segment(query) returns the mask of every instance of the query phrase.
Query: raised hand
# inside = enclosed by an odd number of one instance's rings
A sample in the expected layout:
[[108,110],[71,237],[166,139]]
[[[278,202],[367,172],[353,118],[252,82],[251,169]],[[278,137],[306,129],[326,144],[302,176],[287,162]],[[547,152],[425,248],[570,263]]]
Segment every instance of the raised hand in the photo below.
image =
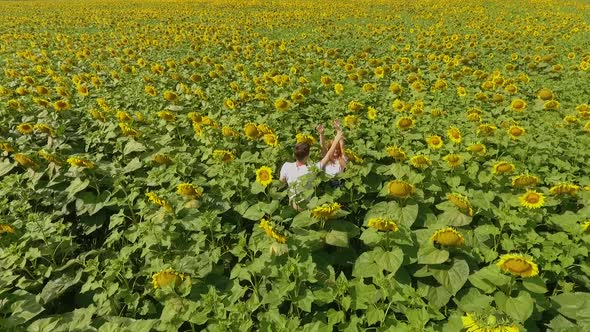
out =
[[333,125],[334,129],[339,130],[341,130],[340,123],[341,122],[337,119],[336,119],[334,120],[333,121]]
[[319,134],[323,134],[324,132],[324,126],[323,124],[319,124],[316,128],[316,130],[317,130]]

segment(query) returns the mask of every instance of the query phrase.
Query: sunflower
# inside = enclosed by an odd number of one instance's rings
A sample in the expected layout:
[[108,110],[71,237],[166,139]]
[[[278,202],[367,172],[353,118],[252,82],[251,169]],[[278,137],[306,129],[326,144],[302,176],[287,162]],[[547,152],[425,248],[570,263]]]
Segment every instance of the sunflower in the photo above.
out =
[[278,141],[277,136],[273,133],[268,133],[263,136],[263,139],[266,144],[272,147],[276,147],[278,145]]
[[224,102],[224,106],[227,108],[232,110],[235,109],[236,104],[235,103],[232,99],[226,99]]
[[6,143],[0,143],[0,149],[7,153],[11,153],[16,151],[15,150],[10,144]]
[[530,209],[536,209],[543,206],[544,204],[544,195],[541,193],[537,192],[533,190],[528,190],[526,193],[519,197],[520,204],[524,207]]
[[36,124],[34,127],[34,129],[38,131],[46,134],[53,137],[54,135],[55,137],[55,130],[48,125],[46,124]]
[[467,150],[473,153],[480,155],[485,155],[487,151],[487,149],[485,145],[481,143],[475,143],[477,144],[473,144],[467,147]]
[[344,86],[342,84],[338,83],[334,85],[334,90],[337,95],[343,94],[342,93],[344,90]]
[[55,102],[54,101],[53,106],[56,111],[64,111],[69,109],[70,108],[70,104],[69,101],[65,100],[59,100]]
[[518,87],[514,84],[508,84],[504,89],[504,91],[508,93],[513,95],[517,93],[518,91]]
[[461,155],[453,153],[451,153],[442,158],[445,160],[449,166],[453,168],[461,165],[463,161],[463,157]]
[[124,136],[136,137],[140,136],[140,132],[137,130],[126,124],[127,123],[120,122],[119,125],[120,128]]
[[177,186],[177,194],[190,198],[194,199],[202,197],[203,193],[203,190],[199,187],[189,183],[182,183]]
[[160,197],[154,192],[149,192],[145,194],[151,202],[159,206],[164,208],[167,212],[171,212],[172,210],[172,206],[164,199]]
[[520,330],[517,325],[504,320],[503,318],[501,322],[498,322],[498,318],[495,314],[485,315],[480,315],[467,313],[461,317],[463,325],[463,329],[467,332],[519,332]]
[[581,226],[583,232],[587,232],[590,231],[590,220],[587,220],[583,222]]
[[315,144],[316,141],[314,137],[308,134],[299,133],[297,134],[296,135],[296,143],[303,143],[303,142],[307,143],[311,145]]
[[456,193],[452,193],[447,195],[447,199],[452,203],[460,210],[467,213],[470,216],[474,215],[473,214],[473,210],[469,201],[468,198],[460,194]]
[[492,173],[495,174],[499,174],[510,173],[514,171],[515,170],[515,166],[511,163],[505,161],[502,161],[498,162],[492,166]]
[[540,180],[537,176],[533,175],[526,174],[522,174],[512,178],[512,186],[515,187],[528,187],[537,185],[540,181]]
[[0,226],[0,234],[8,233],[12,233],[11,234],[15,232],[15,230],[11,225],[3,223],[1,223]]
[[363,162],[363,158],[350,149],[349,148],[345,148],[344,153],[349,159],[350,160],[355,163],[361,163]]
[[539,272],[537,264],[529,258],[523,255],[519,254],[503,254],[500,258],[496,265],[503,271],[511,274],[515,276],[528,277],[532,277],[537,276]]
[[92,118],[99,121],[104,122],[106,122],[107,118],[106,117],[102,112],[95,109],[92,109],[89,111]]
[[133,120],[132,116],[128,113],[124,111],[117,111],[116,114],[117,119],[121,122],[129,122]]
[[515,140],[524,135],[526,131],[523,127],[515,125],[513,125],[508,129],[508,133],[511,138],[511,139]]
[[256,170],[256,181],[262,185],[264,187],[268,186],[272,181],[273,179],[272,174],[273,172],[271,168],[266,166],[263,166]]
[[358,117],[354,115],[348,115],[344,117],[344,124],[347,128],[351,128],[357,125],[358,121]]
[[13,158],[20,166],[27,168],[35,168],[38,166],[32,159],[27,156],[23,154],[18,153],[14,155]]
[[431,160],[428,156],[422,155],[415,155],[417,156],[413,156],[410,160],[411,165],[419,169],[424,169],[432,165],[432,161]]
[[353,111],[357,111],[361,110],[364,106],[363,104],[357,101],[353,100],[349,102],[348,106],[348,110]]
[[214,150],[213,153],[213,157],[224,162],[230,162],[234,160],[236,158],[235,157],[234,153],[228,150]]
[[285,111],[289,109],[290,105],[289,101],[286,100],[282,98],[279,98],[275,100],[274,105],[277,110],[281,111]]
[[244,127],[243,129],[245,134],[248,139],[253,140],[258,138],[259,134],[256,124],[252,123],[247,123]]
[[167,165],[172,164],[172,159],[168,156],[164,154],[155,154],[152,159],[154,163],[158,164],[159,165]]
[[430,238],[431,243],[450,247],[460,247],[464,245],[465,241],[463,236],[457,231],[451,227],[450,227],[436,231]]
[[399,129],[403,130],[407,130],[413,127],[415,123],[415,121],[410,117],[401,117],[401,118],[397,120],[396,125]]
[[396,82],[392,83],[389,86],[389,91],[390,91],[395,94],[398,95],[403,91],[402,88],[402,86],[398,83],[394,83]]
[[89,95],[89,88],[84,85],[77,85],[76,89],[79,95],[80,95],[84,97]]
[[369,106],[367,109],[367,118],[370,120],[376,120],[377,116],[377,110],[373,107]]
[[537,93],[537,97],[542,100],[545,101],[551,100],[555,98],[555,97],[553,93],[550,89],[546,88],[541,88]]
[[175,120],[176,118],[176,116],[172,113],[169,111],[160,111],[156,113],[158,117],[167,122],[171,122]]
[[590,121],[589,121],[585,123],[584,128],[584,129],[586,132],[590,132]]
[[406,159],[407,158],[406,154],[400,147],[396,146],[389,146],[391,147],[387,147],[386,152],[387,150],[388,155],[397,161],[402,161]]
[[426,142],[429,148],[434,150],[442,148],[443,144],[443,141],[441,137],[437,135],[427,136]]
[[277,232],[271,224],[268,219],[262,218],[264,219],[261,219],[259,227],[260,227],[264,230],[267,235],[267,236],[271,238],[277,242],[283,244],[287,242],[287,237]]
[[579,120],[576,116],[570,115],[568,115],[564,117],[563,120],[567,125],[575,124],[580,122],[580,118]]
[[477,131],[477,134],[483,136],[490,136],[494,134],[497,129],[497,127],[493,125],[489,124],[480,124]]
[[457,144],[460,144],[462,140],[462,136],[460,130],[454,127],[450,127],[447,131],[447,137],[453,142]]
[[556,100],[549,100],[543,104],[543,108],[546,110],[556,110],[560,108],[560,103]]
[[75,157],[71,157],[67,159],[67,162],[72,166],[84,168],[94,168],[95,166],[91,161],[84,159]]
[[460,97],[465,97],[467,95],[467,91],[466,91],[465,87],[460,86],[460,87],[457,88],[457,95]]
[[34,130],[34,126],[28,123],[24,123],[20,124],[16,127],[17,131],[24,135],[28,135],[32,134]]
[[291,100],[296,103],[301,103],[305,101],[305,95],[299,91],[296,91],[291,94]]
[[511,109],[516,112],[521,112],[525,110],[527,106],[527,102],[521,99],[514,99],[511,103]]
[[469,113],[467,116],[467,120],[474,122],[481,122],[481,115],[476,113]]
[[580,186],[574,184],[568,183],[560,183],[550,188],[549,192],[553,195],[559,195],[568,194],[572,196],[575,196],[580,189]]
[[399,230],[397,224],[394,220],[383,218],[370,218],[367,223],[367,227],[373,228],[379,231],[388,231],[395,232]]
[[329,219],[335,216],[338,211],[340,210],[341,206],[339,203],[325,203],[313,209],[311,212],[312,217],[317,218],[315,219],[325,220]]
[[329,76],[321,76],[320,80],[322,85],[326,86],[331,85],[333,81],[331,77]]
[[263,123],[257,125],[258,134],[259,136],[263,136],[266,134],[273,133],[273,131],[270,127]]
[[391,196],[399,198],[407,198],[412,195],[415,191],[415,187],[411,184],[401,180],[394,180],[390,182],[389,182],[387,186],[388,186],[388,194]]
[[164,99],[168,101],[175,101],[178,97],[178,95],[174,92],[170,90],[165,90],[163,94]]
[[190,278],[188,274],[180,273],[175,271],[171,268],[155,273],[152,276],[152,282],[154,289],[163,288],[169,285],[179,287],[186,279],[191,284]]

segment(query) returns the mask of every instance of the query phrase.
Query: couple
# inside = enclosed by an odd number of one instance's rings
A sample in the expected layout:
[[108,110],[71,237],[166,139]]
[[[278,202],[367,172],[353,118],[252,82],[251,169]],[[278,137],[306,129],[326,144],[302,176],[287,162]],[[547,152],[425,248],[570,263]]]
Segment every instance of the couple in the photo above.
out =
[[[300,210],[299,205],[305,198],[300,197],[303,191],[313,189],[310,181],[304,181],[301,177],[309,173],[309,169],[307,164],[310,151],[310,146],[307,142],[297,143],[294,150],[295,162],[288,162],[284,163],[280,171],[280,180],[287,183],[289,187],[289,195],[290,203],[295,209]],[[348,159],[344,153],[344,140],[343,133],[340,126],[339,121],[335,120],[333,124],[336,134],[334,140],[326,143],[324,135],[324,126],[321,124],[316,127],[319,134],[322,154],[322,159],[315,165],[320,169],[330,176],[334,176],[344,171]],[[335,181],[333,185],[338,186],[339,182]]]

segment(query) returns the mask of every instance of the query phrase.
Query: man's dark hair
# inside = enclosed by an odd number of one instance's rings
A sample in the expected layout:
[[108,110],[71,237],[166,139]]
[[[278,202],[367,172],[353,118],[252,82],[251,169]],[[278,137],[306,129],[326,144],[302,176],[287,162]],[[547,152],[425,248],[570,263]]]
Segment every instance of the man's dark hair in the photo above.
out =
[[294,154],[295,157],[297,161],[303,162],[310,152],[310,146],[307,142],[302,142],[295,145]]

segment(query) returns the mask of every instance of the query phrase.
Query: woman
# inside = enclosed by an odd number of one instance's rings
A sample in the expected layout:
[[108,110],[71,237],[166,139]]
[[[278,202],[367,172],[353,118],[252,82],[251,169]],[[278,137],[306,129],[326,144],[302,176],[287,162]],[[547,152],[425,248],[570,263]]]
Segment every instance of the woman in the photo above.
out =
[[[311,189],[309,181],[301,181],[303,176],[309,173],[307,162],[309,157],[310,147],[308,143],[298,143],[295,147],[294,154],[296,161],[294,162],[285,162],[281,168],[280,173],[280,181],[288,183],[289,189],[289,197],[290,203],[296,210],[301,210],[298,205],[305,199],[297,196],[305,190]],[[325,169],[330,160],[329,156],[333,154],[336,149],[340,146],[343,135],[342,131],[338,129],[338,132],[326,155],[324,155],[321,161],[317,164],[319,169]]]
[[[337,175],[345,170],[348,159],[344,153],[344,141],[343,137],[339,141],[337,146],[331,154],[327,148],[327,147],[333,145],[333,141],[329,141],[326,145],[324,134],[324,127],[322,123],[316,128],[320,137],[320,143],[322,147],[322,157],[328,157],[328,159],[324,166],[318,165],[319,168],[325,171],[327,175],[333,176]],[[333,124],[334,128],[337,132],[342,132],[338,120],[334,120]],[[335,137],[334,141],[338,141]]]

